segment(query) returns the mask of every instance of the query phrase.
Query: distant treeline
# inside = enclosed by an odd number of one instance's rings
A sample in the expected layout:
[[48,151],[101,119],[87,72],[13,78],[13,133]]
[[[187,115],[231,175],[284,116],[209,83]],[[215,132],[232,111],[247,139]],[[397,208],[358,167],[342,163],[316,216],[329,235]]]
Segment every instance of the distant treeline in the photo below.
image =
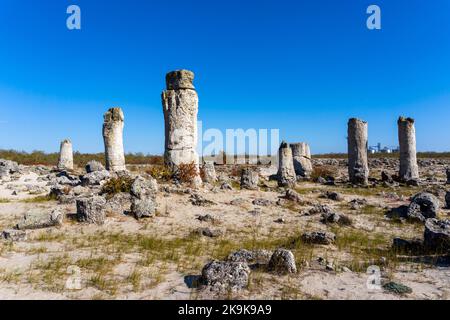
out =
[[[418,152],[417,155],[418,158],[450,158],[450,152]],[[332,153],[330,154],[319,154],[311,156],[314,158],[326,158],[345,159],[348,157],[346,153]],[[376,153],[372,154],[370,153],[368,154],[369,158],[399,158],[399,153],[397,152],[395,153]]]
[[[0,159],[4,159],[11,160],[24,165],[46,165],[53,166],[57,165],[59,153],[46,153],[42,151],[35,151],[28,153],[28,152],[12,150],[0,150]],[[132,164],[136,165],[141,164],[163,164],[163,157],[156,155],[146,155],[142,153],[129,153],[125,155],[127,165],[128,164]],[[96,160],[104,164],[105,164],[105,158],[104,153],[98,153],[92,154],[86,153],[74,152],[74,164],[79,167],[84,167],[89,160]]]

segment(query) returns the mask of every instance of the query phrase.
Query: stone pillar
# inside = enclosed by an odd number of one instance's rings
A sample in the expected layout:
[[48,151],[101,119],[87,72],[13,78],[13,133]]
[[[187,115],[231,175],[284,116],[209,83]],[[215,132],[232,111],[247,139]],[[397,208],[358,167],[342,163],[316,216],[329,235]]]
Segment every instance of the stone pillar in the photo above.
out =
[[58,163],[57,168],[60,170],[73,170],[73,153],[72,144],[70,140],[66,139],[61,142],[60,147],[60,151]]
[[290,144],[290,148],[292,149],[294,167],[296,175],[308,178],[311,174],[313,170],[311,160],[311,155],[310,148],[308,144],[303,142],[298,143]]
[[401,117],[398,120],[398,130],[400,153],[400,164],[399,177],[401,181],[419,180],[419,174],[417,161],[416,154],[416,141],[415,132],[414,119]]
[[367,122],[355,118],[351,118],[348,123],[348,170],[350,182],[357,185],[367,185],[368,183],[369,170],[368,165],[368,126]]
[[125,162],[125,158],[123,144],[123,138],[124,116],[123,111],[119,108],[111,108],[104,114],[103,134],[105,149],[106,169],[110,171],[122,171],[126,170]]
[[295,185],[296,181],[296,176],[294,166],[293,158],[291,149],[287,143],[283,141],[280,146],[279,150],[278,169],[278,185],[284,187],[291,187]]
[[178,70],[166,74],[166,84],[167,90],[163,91],[162,96],[162,101],[165,123],[165,155],[164,153],[165,164],[175,170],[181,163],[188,164],[194,162],[198,169],[199,158],[196,151],[197,143],[197,125],[198,103],[198,97],[193,84],[194,73],[187,70]]

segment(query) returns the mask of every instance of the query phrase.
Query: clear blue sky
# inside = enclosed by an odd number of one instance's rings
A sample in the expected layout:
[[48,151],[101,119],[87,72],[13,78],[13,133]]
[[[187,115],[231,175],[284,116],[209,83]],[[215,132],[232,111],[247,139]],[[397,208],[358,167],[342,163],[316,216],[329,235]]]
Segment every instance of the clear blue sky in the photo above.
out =
[[[73,140],[75,150],[100,153],[103,149],[101,130],[103,113],[111,106],[122,106],[126,118],[124,138],[126,152],[141,152],[158,154],[163,152],[164,124],[160,98],[166,71],[182,68],[193,70],[196,74],[195,84],[200,98],[199,117],[205,128],[279,128],[281,138],[290,141],[309,141],[314,153],[346,151],[346,125],[348,117],[359,117],[369,121],[369,144],[397,145],[396,119],[400,114],[416,118],[418,150],[450,151],[450,0],[371,0],[290,0],[228,0],[224,1],[176,0],[130,0],[124,1],[102,0],[2,0],[0,6],[0,147],[30,151],[35,150],[58,151],[60,139],[68,137]],[[366,8],[371,4],[380,5],[382,12],[382,31],[371,31],[366,28]],[[82,12],[82,31],[71,31],[66,28],[66,7],[71,4],[79,5]]]

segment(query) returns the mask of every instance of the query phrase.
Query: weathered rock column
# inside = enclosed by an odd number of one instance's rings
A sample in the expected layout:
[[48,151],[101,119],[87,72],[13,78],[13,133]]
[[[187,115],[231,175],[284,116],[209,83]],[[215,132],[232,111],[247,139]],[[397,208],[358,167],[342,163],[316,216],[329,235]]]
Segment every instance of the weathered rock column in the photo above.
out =
[[198,97],[193,84],[194,73],[187,70],[178,70],[166,74],[166,84],[167,90],[163,91],[162,96],[162,100],[165,122],[165,152],[164,157],[166,165],[175,170],[181,164],[188,164],[194,162],[198,169],[199,158],[196,151],[197,143],[197,125],[198,103]]
[[417,161],[416,154],[416,141],[415,132],[414,119],[401,117],[398,120],[398,130],[400,153],[400,162],[399,177],[401,181],[419,180],[419,174]]
[[311,174],[313,170],[311,160],[311,154],[309,144],[302,142],[298,143],[290,144],[290,148],[292,149],[293,161],[295,171],[296,175],[308,178]]
[[291,149],[287,143],[283,141],[280,146],[279,150],[278,169],[278,185],[285,187],[291,187],[295,185],[296,181],[296,176],[294,166],[293,158]]
[[73,153],[72,144],[70,140],[66,139],[61,142],[60,147],[60,152],[59,156],[58,165],[57,166],[58,170],[73,170]]
[[124,116],[123,111],[119,108],[111,108],[104,114],[103,134],[105,149],[106,169],[110,171],[122,171],[126,170],[123,143],[123,138]]
[[350,181],[351,183],[359,185],[367,185],[368,183],[369,170],[368,165],[368,126],[367,122],[355,118],[351,118],[348,123],[348,170]]

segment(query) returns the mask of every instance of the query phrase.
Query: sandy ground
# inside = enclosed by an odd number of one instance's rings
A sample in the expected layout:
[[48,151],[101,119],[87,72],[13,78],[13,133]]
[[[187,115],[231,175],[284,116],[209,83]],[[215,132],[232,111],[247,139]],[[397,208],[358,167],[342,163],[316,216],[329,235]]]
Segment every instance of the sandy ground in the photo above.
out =
[[[207,206],[194,206],[190,200],[189,188],[182,186],[175,192],[159,191],[158,196],[158,214],[152,218],[137,220],[130,216],[111,214],[103,226],[81,224],[69,218],[77,211],[74,203],[60,204],[55,201],[33,201],[39,194],[30,194],[28,184],[49,191],[46,182],[39,181],[38,174],[30,172],[13,181],[3,181],[0,185],[0,226],[2,230],[13,227],[26,212],[50,211],[56,207],[62,208],[68,216],[61,227],[27,231],[27,240],[16,242],[2,240],[0,254],[0,299],[194,299],[215,298],[212,294],[197,289],[189,281],[199,275],[204,264],[213,259],[223,259],[230,253],[241,248],[253,249],[262,248],[273,250],[279,247],[286,247],[305,231],[334,231],[340,241],[333,245],[304,245],[293,249],[299,270],[295,275],[281,276],[261,271],[252,272],[249,289],[231,293],[225,298],[252,299],[450,299],[450,269],[448,264],[402,261],[388,254],[393,237],[414,238],[423,236],[423,225],[388,222],[384,216],[386,209],[409,203],[408,196],[420,191],[422,187],[400,188],[393,190],[364,190],[306,182],[299,183],[296,189],[304,199],[300,205],[279,198],[285,193],[272,181],[267,181],[259,191],[238,190],[227,191],[208,184],[196,192],[215,203]],[[412,288],[412,294],[398,295],[381,290],[369,290],[366,284],[368,277],[365,271],[370,264],[380,265],[383,279],[398,282]],[[326,204],[351,218],[354,223],[349,227],[328,226],[320,223],[320,215],[306,216],[302,214],[315,204]],[[221,231],[222,235],[216,238],[192,235],[199,226]],[[362,197],[368,201],[364,209],[351,210],[348,202]],[[325,191],[336,191],[342,194],[343,201],[334,201],[321,197]],[[200,222],[197,217],[208,213],[215,218],[215,222]],[[264,199],[272,201],[267,207],[251,204],[254,199]],[[66,284],[75,278],[81,285],[75,289]],[[334,267],[328,270],[318,259],[331,263]],[[442,207],[440,215],[446,218],[450,212]],[[171,184],[160,184],[160,190],[164,185],[174,190]],[[267,177],[273,168],[264,172]],[[281,217],[284,223],[276,222]]]

